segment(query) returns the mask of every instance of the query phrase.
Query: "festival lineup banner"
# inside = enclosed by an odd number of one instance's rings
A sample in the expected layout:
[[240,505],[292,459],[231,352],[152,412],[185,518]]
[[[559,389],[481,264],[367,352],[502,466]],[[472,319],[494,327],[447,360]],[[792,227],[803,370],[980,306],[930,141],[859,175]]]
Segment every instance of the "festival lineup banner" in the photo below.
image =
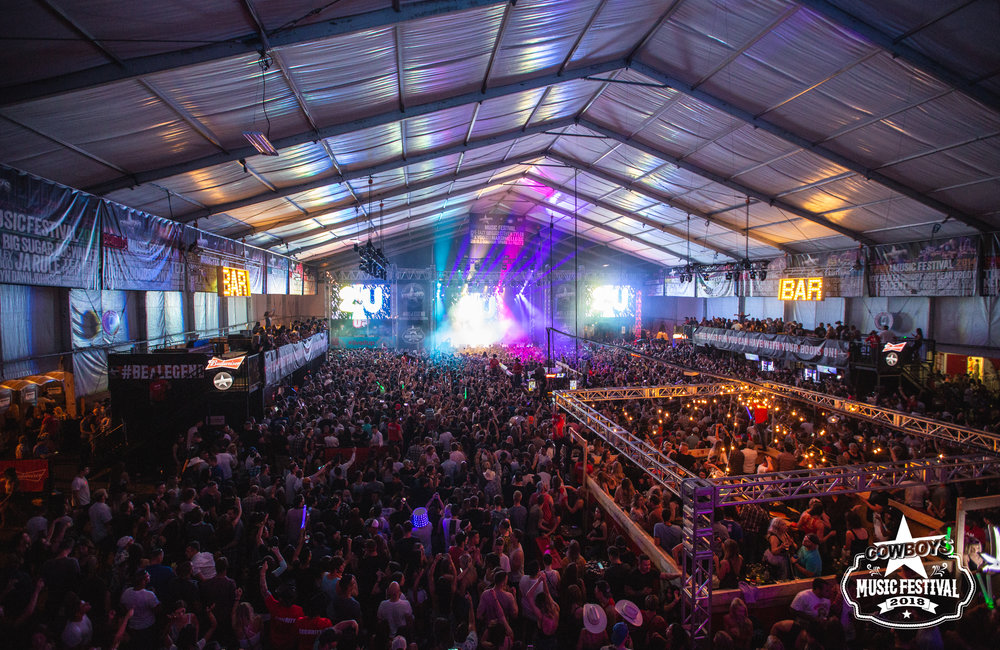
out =
[[988,296],[995,296],[1000,295],[1000,234],[996,233],[983,236],[984,254],[984,268],[983,287],[982,294]]
[[184,225],[107,201],[102,203],[103,279],[105,289],[161,291],[182,291],[184,287],[184,257],[182,251]]
[[700,272],[695,274],[695,280],[697,297],[710,298],[735,296],[735,281],[731,278],[726,280],[724,272]]
[[802,337],[726,330],[717,328],[698,327],[693,329],[692,339],[694,344],[741,353],[750,353],[773,359],[804,362],[837,367],[846,367],[849,356],[849,342],[837,340],[825,340]]
[[98,210],[100,200],[85,193],[58,185],[10,168],[0,166],[0,283],[66,287],[98,288],[99,251]]
[[263,295],[265,288],[265,270],[266,262],[265,258],[266,252],[260,249],[252,247],[246,247],[246,269],[248,273],[250,281],[250,291],[252,295]]
[[480,215],[470,215],[470,245],[501,246],[515,246],[519,247],[523,245],[526,220],[524,216],[509,214],[496,213]]
[[869,278],[871,296],[975,296],[977,287],[976,271],[978,255],[976,238],[959,237],[937,240],[878,246],[872,249],[871,272]]
[[788,265],[784,272],[784,277],[798,278],[809,277],[824,277],[824,295],[828,297],[861,297],[863,293],[863,258],[858,250],[851,249],[832,253],[797,254],[790,256]]
[[302,295],[316,295],[318,288],[318,271],[315,267],[303,266],[302,285]]

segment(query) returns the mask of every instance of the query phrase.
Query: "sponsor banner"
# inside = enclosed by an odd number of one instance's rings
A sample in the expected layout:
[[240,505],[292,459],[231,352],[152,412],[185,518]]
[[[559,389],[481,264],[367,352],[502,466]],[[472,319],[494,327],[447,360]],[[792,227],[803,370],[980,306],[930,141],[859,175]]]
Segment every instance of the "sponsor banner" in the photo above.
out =
[[103,280],[105,289],[180,291],[184,290],[184,257],[182,252],[184,228],[181,224],[110,202],[102,202],[103,258]]
[[693,330],[692,339],[695,344],[740,353],[750,353],[773,359],[804,362],[836,367],[846,367],[849,356],[849,342],[782,335],[725,330],[716,328],[697,327]]
[[960,618],[974,596],[975,585],[972,575],[956,552],[952,541],[947,534],[913,538],[906,518],[902,516],[895,539],[875,543],[854,557],[853,564],[844,574],[841,580],[842,593],[855,618],[893,629],[917,629],[934,627]]
[[1000,234],[996,233],[993,233],[983,236],[984,256],[984,270],[982,294],[988,296],[995,296],[1000,295]]
[[244,246],[239,242],[191,228],[185,228],[184,241],[185,245],[188,277],[188,291],[195,292],[219,293],[219,266],[245,269]]
[[0,284],[17,284],[43,286],[98,288],[100,237],[98,222],[99,199],[7,167],[0,167]]
[[387,347],[391,345],[391,340],[387,338],[379,336],[340,336],[334,341],[335,346],[347,349],[373,348],[386,346]]
[[244,356],[246,355],[228,359],[222,359],[215,357],[211,358],[206,366],[206,370],[210,370],[220,368],[232,369],[233,370],[239,369],[246,357]]
[[976,272],[978,256],[976,239],[967,236],[947,239],[878,246],[872,248],[871,271],[869,278],[871,296],[972,296],[976,294]]
[[429,295],[427,282],[418,282],[398,283],[397,290],[398,309],[397,314],[400,319],[413,320],[424,320],[428,318],[429,310],[427,296]]
[[264,355],[265,385],[271,386],[301,367],[325,353],[328,346],[328,336],[326,332],[321,332],[297,343],[288,344],[277,349],[266,351]]
[[302,263],[293,261],[289,263],[288,290],[288,295],[303,295],[304,270]]
[[288,290],[288,271],[289,259],[281,256],[268,253],[266,255],[266,294],[287,294]]
[[29,460],[0,460],[0,475],[9,468],[13,467],[19,480],[19,490],[26,492],[41,492],[45,490],[45,484],[49,474],[49,464],[47,460],[33,459]]
[[302,295],[316,295],[318,286],[318,271],[315,267],[303,266],[302,285]]
[[250,290],[252,295],[260,295],[264,294],[265,277],[265,251],[251,247],[246,247],[246,269],[248,273],[250,281]]
[[524,242],[525,222],[525,217],[517,215],[496,213],[481,215],[470,215],[470,244],[474,246],[478,245],[493,246],[522,246]]
[[645,296],[650,297],[664,296],[664,280],[650,280],[645,282],[643,292]]
[[695,274],[696,293],[697,297],[726,297],[735,295],[735,283],[732,277],[726,279],[724,272],[720,272],[702,273],[700,272]]

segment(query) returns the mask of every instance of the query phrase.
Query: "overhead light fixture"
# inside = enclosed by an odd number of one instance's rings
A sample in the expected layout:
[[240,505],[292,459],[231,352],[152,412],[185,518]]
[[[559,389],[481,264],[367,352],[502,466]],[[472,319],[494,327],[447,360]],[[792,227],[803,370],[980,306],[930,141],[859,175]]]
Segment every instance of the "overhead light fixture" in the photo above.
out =
[[279,156],[278,152],[263,132],[257,131],[244,131],[243,135],[259,154],[269,156]]
[[[267,112],[266,97],[266,74],[272,63],[272,59],[265,49],[259,52],[258,66],[261,72],[261,106],[267,126],[266,133],[256,130],[244,131],[243,135],[259,154],[269,156],[279,156],[278,152],[269,139],[270,131],[270,120]],[[256,113],[253,120],[256,127]],[[247,167],[244,162],[244,169]]]

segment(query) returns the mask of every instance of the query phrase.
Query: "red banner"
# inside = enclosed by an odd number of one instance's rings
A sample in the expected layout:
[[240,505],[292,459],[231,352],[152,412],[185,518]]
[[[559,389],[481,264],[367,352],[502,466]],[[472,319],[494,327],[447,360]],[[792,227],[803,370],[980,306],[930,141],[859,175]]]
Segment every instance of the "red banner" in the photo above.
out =
[[0,460],[0,473],[4,472],[8,467],[14,467],[19,481],[19,489],[23,492],[41,492],[45,490],[45,483],[49,475],[49,464],[47,460]]

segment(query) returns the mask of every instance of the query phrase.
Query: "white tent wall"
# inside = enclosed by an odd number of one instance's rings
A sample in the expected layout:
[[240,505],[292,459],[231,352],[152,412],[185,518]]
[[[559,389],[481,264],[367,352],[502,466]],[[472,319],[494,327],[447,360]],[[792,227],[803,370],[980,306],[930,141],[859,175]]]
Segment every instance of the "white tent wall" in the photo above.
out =
[[739,297],[731,296],[733,297],[715,298],[705,298],[705,316],[710,319],[715,318],[734,318],[739,311]]
[[37,287],[17,285],[0,285],[0,349],[3,355],[2,378],[10,379],[58,369],[59,357],[51,357],[28,361],[15,361],[41,355],[55,354],[69,349],[69,328],[67,290],[53,287]]
[[743,312],[747,314],[751,317],[768,318],[776,318],[784,316],[784,302],[775,297],[748,297],[744,299],[744,307]]
[[[826,324],[845,320],[845,298],[828,298],[819,302],[801,302],[785,301],[784,311],[786,320],[790,319],[800,322],[807,328],[811,329],[821,322]],[[753,311],[748,308],[747,313],[755,315]]]
[[654,334],[661,323],[665,323],[669,326],[683,323],[685,318],[692,317],[700,319],[703,313],[706,299],[702,298],[682,297],[669,297],[655,296],[643,298],[643,320],[646,327],[652,327]]
[[978,297],[970,298],[943,297],[935,299],[933,327],[924,330],[926,335],[947,344],[1000,348],[1000,300],[996,297]]

